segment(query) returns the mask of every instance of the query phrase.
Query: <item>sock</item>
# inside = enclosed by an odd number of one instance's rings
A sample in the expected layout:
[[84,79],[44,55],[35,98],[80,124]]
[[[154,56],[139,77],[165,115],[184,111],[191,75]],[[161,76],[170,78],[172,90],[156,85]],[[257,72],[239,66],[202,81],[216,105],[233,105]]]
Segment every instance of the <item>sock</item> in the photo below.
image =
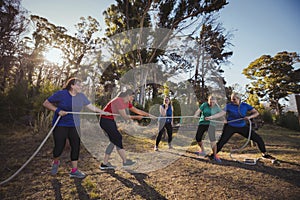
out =
[[55,160],[54,159],[53,164],[59,164],[59,160]]
[[71,173],[75,173],[77,170],[77,168],[72,168]]

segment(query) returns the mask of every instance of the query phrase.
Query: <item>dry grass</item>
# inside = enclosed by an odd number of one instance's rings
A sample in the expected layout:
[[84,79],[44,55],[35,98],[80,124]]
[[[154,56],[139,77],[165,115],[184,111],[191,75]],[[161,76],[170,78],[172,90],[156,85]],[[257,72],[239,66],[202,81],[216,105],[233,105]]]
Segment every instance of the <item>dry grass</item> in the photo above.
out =
[[[9,182],[0,186],[0,199],[4,200],[15,199],[132,199],[300,199],[300,157],[299,153],[300,143],[300,133],[273,126],[266,125],[258,131],[264,139],[270,152],[281,160],[281,166],[273,166],[271,162],[261,161],[252,166],[239,163],[231,160],[228,153],[232,145],[240,146],[245,140],[235,135],[227,146],[226,144],[220,155],[224,162],[220,164],[196,156],[193,152],[197,150],[197,146],[193,144],[183,151],[174,162],[162,168],[145,173],[134,173],[121,169],[114,171],[102,171],[98,168],[99,162],[83,147],[80,158],[80,168],[88,175],[84,180],[70,179],[68,175],[70,164],[68,160],[68,149],[64,152],[58,175],[54,176],[49,175],[52,150],[52,139],[49,139],[41,151],[33,160],[19,175]],[[7,127],[0,126],[0,147],[1,164],[0,173],[1,182],[14,173],[30,156],[35,151],[46,134],[33,134],[31,129],[22,127],[12,130]],[[124,145],[128,151],[152,152],[154,138],[143,139],[124,135]],[[248,146],[244,150],[241,157],[258,157],[257,148]],[[162,152],[168,153],[167,148],[162,148]],[[176,150],[168,152],[174,155]],[[175,136],[180,137],[180,133]]]

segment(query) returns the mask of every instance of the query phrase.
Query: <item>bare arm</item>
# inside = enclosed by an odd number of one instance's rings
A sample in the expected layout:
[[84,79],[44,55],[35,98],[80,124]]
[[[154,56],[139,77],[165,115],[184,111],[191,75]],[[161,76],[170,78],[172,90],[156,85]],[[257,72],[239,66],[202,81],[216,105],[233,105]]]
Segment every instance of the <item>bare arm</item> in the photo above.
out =
[[143,119],[143,116],[151,116],[149,117],[153,116],[148,113],[134,107],[130,108],[129,110],[137,114],[140,114],[138,115],[127,115],[126,111],[124,110],[126,109],[123,109],[119,110],[119,112],[121,116],[122,117],[127,120],[134,119],[140,120]]
[[168,105],[165,105],[165,109],[163,106],[160,106],[160,113],[164,118],[166,116],[166,112],[168,108]]
[[256,109],[253,108],[250,112],[252,114],[250,116],[246,116],[245,119],[251,119],[256,117],[260,114],[259,113]]
[[225,115],[226,113],[226,112],[222,110],[222,111],[216,114],[205,118],[206,120],[210,120],[219,118]]
[[[134,107],[131,107],[129,110],[139,115],[144,116],[151,117],[152,118],[156,118],[156,117],[146,112]],[[132,119],[135,119],[135,117],[139,117],[137,116],[130,116],[133,117]],[[138,119],[141,117],[137,118]]]
[[[47,100],[45,100],[43,104],[43,106],[49,110],[56,112],[58,108],[53,104],[51,103]],[[61,116],[63,116],[67,114],[67,112],[62,110],[58,110],[57,114]]]
[[131,118],[131,116],[126,114],[126,113],[125,109],[120,109],[122,110],[118,110],[118,111],[121,116],[122,117],[126,120],[130,120]]
[[202,111],[201,111],[199,107],[194,114],[194,117],[198,117]]

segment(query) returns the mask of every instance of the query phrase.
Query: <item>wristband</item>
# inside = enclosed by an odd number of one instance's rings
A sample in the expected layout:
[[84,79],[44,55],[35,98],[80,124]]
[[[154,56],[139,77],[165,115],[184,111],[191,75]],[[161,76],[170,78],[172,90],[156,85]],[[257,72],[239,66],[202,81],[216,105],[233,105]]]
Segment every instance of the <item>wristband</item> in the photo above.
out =
[[61,110],[62,109],[58,108],[55,110],[55,114],[59,115],[59,113]]

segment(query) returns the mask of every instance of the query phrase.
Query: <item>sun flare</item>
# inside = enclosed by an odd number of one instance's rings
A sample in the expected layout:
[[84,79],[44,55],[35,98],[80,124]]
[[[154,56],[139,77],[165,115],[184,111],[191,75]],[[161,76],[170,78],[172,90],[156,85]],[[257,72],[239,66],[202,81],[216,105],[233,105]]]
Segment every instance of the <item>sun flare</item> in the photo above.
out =
[[64,64],[63,63],[62,51],[60,49],[56,48],[52,48],[50,49],[44,53],[44,56],[46,60],[52,63],[56,63],[60,65]]

